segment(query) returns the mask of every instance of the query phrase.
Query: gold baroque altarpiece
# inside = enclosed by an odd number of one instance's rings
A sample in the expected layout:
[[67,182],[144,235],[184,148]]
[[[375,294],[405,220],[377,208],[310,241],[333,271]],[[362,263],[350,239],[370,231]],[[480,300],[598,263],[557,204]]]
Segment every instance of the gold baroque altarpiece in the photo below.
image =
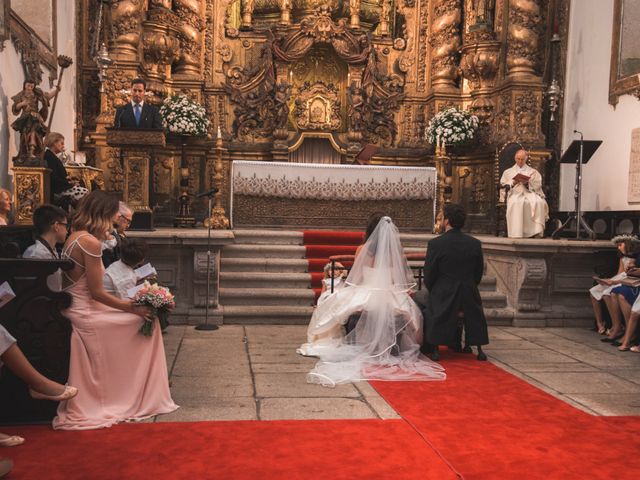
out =
[[[542,132],[546,65],[553,14],[561,0],[112,0],[105,28],[110,55],[114,60],[101,93],[90,46],[95,43],[94,18],[100,0],[77,0],[79,104],[77,126],[83,140],[80,147],[91,152],[94,164],[104,170],[106,190],[123,192],[125,177],[117,150],[106,145],[106,128],[111,125],[115,108],[126,102],[130,79],[141,76],[146,79],[150,102],[158,104],[170,93],[184,92],[205,106],[211,121],[211,137],[220,129],[225,148],[217,178],[225,207],[229,207],[230,165],[233,160],[288,160],[289,150],[308,131],[330,135],[348,164],[366,143],[379,146],[372,163],[386,165],[437,166],[434,148],[424,140],[424,130],[434,113],[453,105],[470,109],[482,120],[478,143],[463,149],[448,149],[451,200],[465,204],[473,215],[475,230],[489,230],[495,205],[495,151],[500,145],[515,138],[528,148],[545,149],[545,138]],[[159,153],[148,175],[157,194],[153,209],[169,217],[175,210],[180,186],[180,142],[171,142]],[[199,174],[189,184],[190,194],[214,182],[216,152],[198,149],[187,156],[187,162]],[[193,206],[202,218],[205,202]]]

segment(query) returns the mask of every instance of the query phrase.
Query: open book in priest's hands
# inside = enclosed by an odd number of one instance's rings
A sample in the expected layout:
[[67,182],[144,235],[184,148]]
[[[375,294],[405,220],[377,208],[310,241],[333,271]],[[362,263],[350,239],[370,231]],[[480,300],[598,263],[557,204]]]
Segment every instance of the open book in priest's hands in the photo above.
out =
[[512,179],[514,183],[528,183],[531,177],[523,174],[521,173],[519,173],[512,178],[514,179]]

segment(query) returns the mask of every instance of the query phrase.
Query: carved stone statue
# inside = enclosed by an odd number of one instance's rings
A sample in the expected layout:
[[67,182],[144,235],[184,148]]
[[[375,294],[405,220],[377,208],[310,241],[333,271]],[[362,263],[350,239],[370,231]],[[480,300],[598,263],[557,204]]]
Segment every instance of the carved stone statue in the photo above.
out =
[[492,25],[493,21],[493,11],[495,0],[473,0],[473,9],[475,16],[475,25]]
[[275,105],[276,109],[275,118],[275,128],[286,128],[289,112],[289,107],[288,103],[291,95],[291,87],[285,83],[280,83],[276,85],[275,96]]
[[362,130],[363,124],[363,115],[362,110],[364,105],[364,101],[362,89],[356,86],[353,86],[348,88],[349,102],[349,116],[351,128],[354,131],[358,132]]
[[58,92],[56,90],[46,93],[36,86],[34,82],[30,80],[25,80],[23,84],[23,90],[19,93],[12,97],[12,113],[19,116],[11,125],[14,130],[20,133],[20,144],[18,156],[15,158],[32,159],[41,155],[43,151],[43,138],[47,131],[45,122],[48,115],[49,101]]

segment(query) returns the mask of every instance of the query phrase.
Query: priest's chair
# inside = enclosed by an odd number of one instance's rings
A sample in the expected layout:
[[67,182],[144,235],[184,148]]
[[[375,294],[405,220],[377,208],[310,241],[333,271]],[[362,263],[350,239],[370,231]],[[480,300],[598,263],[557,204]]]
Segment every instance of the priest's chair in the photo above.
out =
[[504,144],[501,148],[496,149],[495,164],[495,171],[494,175],[496,187],[496,210],[495,227],[496,237],[507,237],[506,214],[507,200],[510,187],[500,185],[500,178],[505,170],[513,166],[516,152],[525,148],[518,142],[513,141]]

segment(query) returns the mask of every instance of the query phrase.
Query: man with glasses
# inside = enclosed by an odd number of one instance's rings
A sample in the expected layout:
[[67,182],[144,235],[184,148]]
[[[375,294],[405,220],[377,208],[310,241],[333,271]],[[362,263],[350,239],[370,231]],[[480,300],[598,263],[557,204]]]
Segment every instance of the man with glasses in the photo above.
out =
[[[27,248],[23,254],[23,258],[32,259],[40,259],[59,260],[59,255],[56,245],[64,244],[68,234],[69,225],[66,213],[62,208],[53,205],[45,204],[35,210],[33,216],[33,222],[36,235],[35,243]],[[48,277],[47,282],[48,287],[53,291],[60,291],[62,288],[62,279],[60,270]]]
[[105,268],[117,261],[120,260],[120,244],[122,239],[126,237],[126,231],[130,226],[132,221],[133,213],[130,207],[125,203],[120,201],[119,211],[114,224],[114,231],[111,233],[113,238],[103,242],[103,254],[102,258]]

